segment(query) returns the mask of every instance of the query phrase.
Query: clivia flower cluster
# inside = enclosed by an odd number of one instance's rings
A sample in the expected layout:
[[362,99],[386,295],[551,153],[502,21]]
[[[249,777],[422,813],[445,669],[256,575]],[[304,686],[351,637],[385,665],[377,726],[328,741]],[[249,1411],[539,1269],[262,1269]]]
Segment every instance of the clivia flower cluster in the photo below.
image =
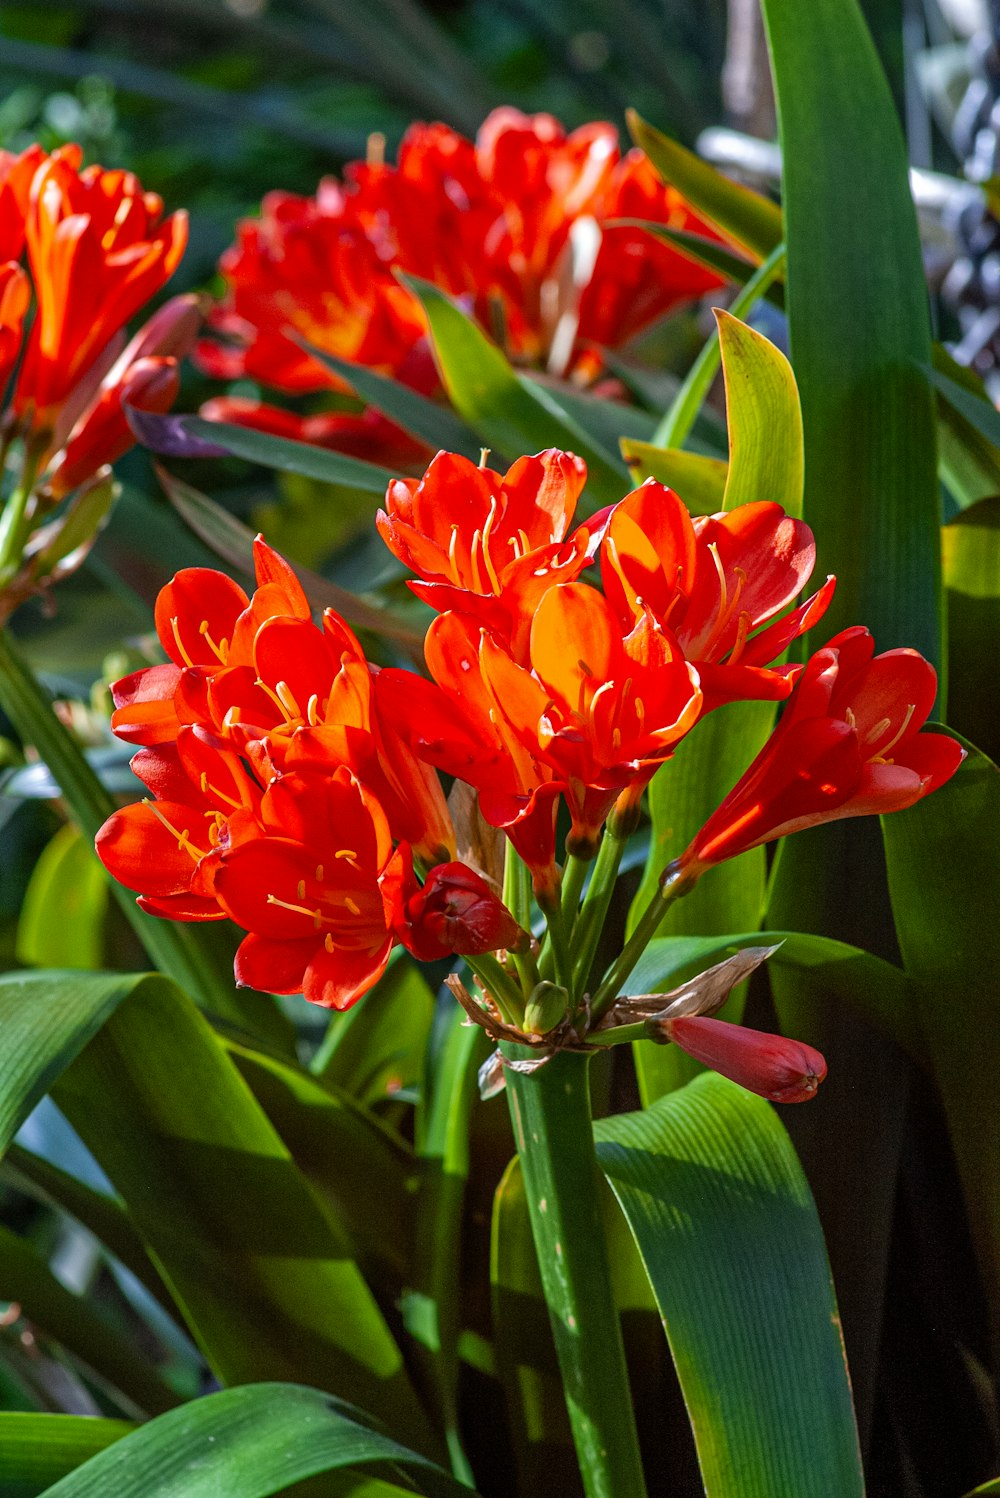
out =
[[[115,684],[114,731],[140,747],[133,764],[151,797],[112,815],[97,839],[102,861],[154,914],[185,920],[233,918],[246,932],[235,965],[238,983],[344,1008],[375,984],[397,942],[421,960],[464,953],[482,996],[452,984],[469,1013],[495,1038],[536,1046],[536,1065],[557,1050],[632,1039],[638,1022],[650,1038],[675,1043],[747,1086],[783,1102],[811,1097],[826,1066],[808,1046],[716,1020],[713,1013],[746,970],[735,958],[672,995],[623,997],[621,987],[667,906],[714,864],[793,831],[835,818],[903,809],[944,783],[963,757],[952,738],[922,731],[936,693],[934,669],[912,649],[876,654],[866,629],[846,629],[800,666],[784,663],[786,647],[823,617],[834,580],[796,605],[816,559],[810,528],[768,501],[693,519],[676,493],[652,481],[573,528],[587,470],[573,454],[552,450],[518,459],[504,474],[440,452],[422,478],[391,483],[377,527],[392,552],[415,574],[411,588],[436,611],[424,642],[429,679],[404,669],[371,667],[346,623],[329,609],[318,627],[292,568],[258,539],[253,597],[218,572],[182,571],[160,594],[155,623],[167,660]],[[779,725],[754,763],[678,859],[624,951],[597,984],[588,971],[618,863],[647,782],[707,713],[748,698],[784,703]],[[509,839],[508,869],[525,867],[549,928],[543,943],[528,943],[529,911],[509,894],[517,919],[482,873],[458,862],[437,769],[474,787],[482,816]],[[565,860],[556,855],[558,807],[570,817]],[[599,849],[588,892],[578,908],[583,869]],[[584,576],[598,566],[602,591]]]
[[[82,559],[112,499],[109,467],[133,445],[123,405],[159,413],[169,410],[179,388],[178,361],[192,347],[201,322],[200,299],[183,295],[164,305],[129,342],[124,328],[174,273],[187,243],[187,217],[180,211],[164,218],[162,201],[127,171],[81,166],[81,148],[69,144],[48,155],[35,144],[18,156],[0,151],[0,387],[9,389],[9,403],[0,417],[0,459],[6,461],[15,444],[20,444],[20,478],[6,500],[0,527],[0,588],[4,616],[40,583],[70,572]],[[74,497],[55,519],[50,518],[70,495]]]
[[[596,121],[569,133],[549,114],[525,115],[507,106],[489,115],[473,143],[443,124],[415,124],[406,132],[394,167],[374,149],[368,161],[348,164],[342,182],[325,178],[312,199],[274,191],[263,200],[261,219],[244,221],[220,265],[229,293],[210,321],[218,337],[200,342],[196,358],[217,379],[251,378],[290,395],[346,388],[302,344],[385,373],[428,395],[440,389],[420,302],[392,273],[397,269],[429,280],[458,299],[517,364],[588,382],[601,368],[600,348],[616,348],[674,307],[723,283],[706,266],[622,220],[642,220],[716,237],[673,188],[664,185],[638,149],[622,155],[614,125]],[[431,454],[374,410],[304,416],[245,397],[218,397],[204,407],[205,416],[234,421],[404,467]]]

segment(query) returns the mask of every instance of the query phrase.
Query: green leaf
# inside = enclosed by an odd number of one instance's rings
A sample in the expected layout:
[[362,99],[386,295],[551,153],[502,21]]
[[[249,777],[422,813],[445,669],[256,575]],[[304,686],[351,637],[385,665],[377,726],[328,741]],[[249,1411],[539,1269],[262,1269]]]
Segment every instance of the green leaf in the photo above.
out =
[[58,1414],[40,1414],[0,1411],[0,1491],[4,1498],[37,1498],[52,1484],[105,1448],[129,1433],[134,1427],[127,1421]]
[[478,460],[480,444],[474,433],[445,406],[414,391],[400,382],[384,376],[365,366],[335,356],[303,340],[302,345],[311,356],[349,384],[360,398],[414,436],[424,441],[434,450],[445,449]]
[[68,824],[59,830],[40,856],[26,888],[16,936],[16,953],[19,961],[27,965],[95,970],[103,964],[104,923],[108,902],[107,879],[77,827]]
[[0,1224],[0,1293],[4,1299],[15,1303],[28,1321],[62,1346],[103,1381],[121,1393],[129,1413],[158,1413],[175,1405],[179,1398],[155,1369],[147,1353],[134,1347],[130,1339],[115,1329],[84,1298],[66,1289],[51,1271],[41,1256],[28,1242]]
[[410,1477],[429,1498],[452,1498],[468,1492],[434,1464],[373,1427],[363,1412],[317,1389],[283,1383],[266,1382],[212,1394],[145,1425],[95,1457],[49,1489],[45,1498],[160,1498],[219,1498],[223,1493],[246,1498],[267,1498],[316,1473],[382,1468],[391,1476]]
[[1000,925],[995,917],[1000,899],[1000,877],[993,834],[1000,817],[1000,771],[985,755],[970,746],[968,758],[948,783],[909,810],[882,818],[892,908],[906,969],[914,981],[919,1022],[925,1034],[927,1055],[944,1107],[993,1322],[994,1345],[1000,1343],[1000,1186],[995,1166],[1000,1150],[1000,1119],[988,1080],[1000,1074],[1000,1014],[995,979],[1000,967]]
[[781,1123],[769,1104],[711,1073],[641,1112],[603,1120],[595,1126],[598,1159],[632,1229],[660,1308],[690,1416],[707,1498],[854,1498],[861,1498],[864,1489],[846,1365],[823,1237],[807,1183]]
[[[160,465],[156,465],[158,477],[172,505],[200,539],[232,567],[238,568],[249,577],[254,577],[253,531],[215,501],[170,473]],[[423,638],[390,612],[378,607],[308,568],[292,563],[312,606],[320,608],[333,608],[351,625],[400,642],[419,652]]]
[[996,661],[1000,652],[1000,496],[994,495],[975,502],[942,530],[943,567],[948,613],[949,681],[949,724],[983,749],[994,761],[1000,758],[1000,727],[996,711]]
[[429,321],[435,351],[448,394],[457,412],[484,441],[509,459],[555,445],[573,451],[586,461],[589,475],[588,486],[596,507],[621,497],[624,468],[613,454],[605,454],[559,403],[557,395],[550,389],[517,374],[498,347],[471,321],[454,301],[430,282],[400,274],[400,280],[420,299]]
[[662,180],[677,189],[698,212],[722,232],[760,260],[765,259],[782,241],[782,211],[767,198],[729,179],[681,145],[660,133],[633,110],[626,116],[634,142],[646,153]]
[[726,311],[716,311],[721,357],[725,377],[730,445],[730,457],[724,503],[725,510],[763,500],[778,502],[790,515],[801,515],[804,477],[804,448],[801,409],[794,375],[787,359],[770,341]]
[[370,463],[310,444],[279,437],[235,424],[211,421],[195,416],[184,416],[176,419],[183,434],[200,442],[207,442],[233,456],[273,469],[299,474],[325,483],[341,485],[383,497],[388,484],[395,476],[391,471]]
[[939,510],[932,396],[926,372],[932,361],[926,286],[904,142],[892,97],[856,0],[818,0],[806,7],[764,0],[763,9],[772,57],[784,160],[783,201],[787,260],[786,293],[792,359],[801,397],[806,449],[805,518],[815,530],[825,569],[838,575],[838,590],[824,625],[825,636],[860,621],[872,628],[880,649],[914,645],[936,664],[941,664]]
[[1000,493],[1000,429],[995,408],[986,398],[982,382],[971,370],[959,365],[942,346],[935,344],[933,349],[934,369],[930,377],[937,390],[939,465],[940,475],[956,505],[962,509],[982,498]]
[[115,1186],[214,1371],[226,1383],[251,1382],[276,1375],[312,1378],[333,1390],[349,1390],[421,1442],[427,1435],[402,1365],[401,1355],[349,1253],[334,1218],[293,1163],[285,1146],[201,1013],[166,980],[149,980],[117,1011],[58,1084],[56,1100]]
[[635,482],[640,483],[646,477],[651,477],[677,491],[692,514],[711,514],[722,510],[728,471],[728,462],[675,448],[662,448],[650,443],[622,437],[620,447]]
[[961,383],[938,368],[929,368],[928,373],[931,382],[950,407],[960,415],[995,449],[1000,447],[1000,413],[991,402],[978,394],[965,383]]
[[138,988],[153,980],[124,975],[50,971],[51,972],[0,974],[0,1033],[4,1034],[0,1055],[0,1155],[6,1150],[21,1124],[69,1064],[75,1059],[118,1006]]
[[692,259],[708,268],[717,272],[738,285],[743,285],[753,273],[755,262],[734,253],[718,242],[701,234],[676,229],[668,225],[640,219],[625,219],[611,221],[609,228],[615,224],[643,229],[654,237],[679,250]]

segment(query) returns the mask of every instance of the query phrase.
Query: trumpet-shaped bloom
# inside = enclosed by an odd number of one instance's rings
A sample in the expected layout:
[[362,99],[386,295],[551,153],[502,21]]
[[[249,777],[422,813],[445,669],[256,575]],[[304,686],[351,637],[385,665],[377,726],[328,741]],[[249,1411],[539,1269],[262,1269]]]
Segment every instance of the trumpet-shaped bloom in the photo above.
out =
[[145,192],[133,174],[93,166],[80,171],[81,150],[67,145],[42,162],[32,176],[25,226],[28,261],[37,299],[37,311],[15,391],[15,409],[40,430],[51,428],[62,405],[131,317],[156,293],[175,270],[187,243],[187,218],[181,211],[163,219],[163,203],[157,195]]
[[566,538],[586,476],[586,466],[575,455],[550,448],[539,455],[519,458],[503,477],[458,455],[439,452],[421,480],[401,479],[389,485],[385,508],[375,518],[381,536],[396,557],[420,576],[409,587],[438,611],[454,610],[471,614],[508,642],[518,659],[525,653],[532,617],[544,593],[557,583],[576,580],[588,560],[589,531],[583,526]]
[[814,569],[815,546],[810,528],[772,502],[751,503],[713,516],[692,517],[677,494],[651,479],[611,510],[602,544],[601,563],[605,592],[624,624],[647,610],[673,633],[688,659],[698,666],[707,710],[729,700],[748,698],[783,699],[789,692],[798,668],[770,666],[794,638],[815,625],[828,607],[835,586],[832,578],[803,605],[777,618],[799,593]]
[[312,199],[274,192],[264,199],[261,219],[240,224],[236,243],[220,261],[230,291],[212,324],[225,341],[202,344],[198,358],[207,372],[221,378],[251,377],[292,394],[343,386],[301,343],[387,373],[426,394],[439,387],[427,348],[427,325],[419,302],[392,275],[395,268],[431,280],[463,303],[515,362],[587,379],[601,366],[593,344],[618,345],[680,302],[721,284],[715,272],[634,229],[610,227],[608,221],[632,214],[716,237],[673,190],[662,186],[638,151],[621,158],[616,129],[600,121],[567,133],[555,118],[502,108],[487,117],[474,143],[442,124],[416,124],[405,134],[395,166],[376,159],[347,166],[342,183],[326,178]]
[[302,993],[311,1003],[346,1010],[375,983],[387,965],[406,890],[406,857],[402,848],[394,851],[389,824],[376,798],[342,765],[328,774],[301,772],[278,777],[264,794],[261,812],[266,834],[223,852],[215,878],[215,892],[224,911],[248,932],[236,954],[237,983],[275,993]]
[[680,867],[695,872],[779,837],[829,820],[905,809],[949,780],[965,755],[958,742],[942,734],[921,732],[936,697],[936,672],[917,651],[897,648],[876,657],[870,632],[860,626],[842,632],[810,658],[775,731],[748,770],[681,856]]

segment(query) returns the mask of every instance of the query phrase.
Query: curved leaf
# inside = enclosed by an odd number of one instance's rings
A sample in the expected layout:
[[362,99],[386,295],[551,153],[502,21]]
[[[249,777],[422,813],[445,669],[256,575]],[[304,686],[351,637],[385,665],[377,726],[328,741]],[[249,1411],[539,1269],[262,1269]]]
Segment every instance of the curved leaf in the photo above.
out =
[[130,1422],[60,1414],[42,1414],[5,1411],[0,1413],[0,1491],[4,1498],[38,1498],[49,1486],[105,1448],[129,1433],[134,1427]]
[[336,1390],[350,1391],[420,1443],[428,1434],[402,1365],[401,1354],[352,1258],[336,1223],[292,1161],[284,1144],[202,1015],[172,983],[151,979],[122,1005],[60,1081],[54,1097],[115,1186],[213,1369],[226,1383],[249,1382],[268,1377],[310,1377]]
[[470,1493],[431,1462],[372,1427],[363,1412],[316,1389],[284,1383],[264,1383],[218,1392],[186,1405],[136,1430],[51,1487],[45,1498],[181,1498],[217,1498],[224,1493],[246,1498],[267,1498],[314,1474],[379,1467],[394,1475],[410,1477],[429,1498],[453,1498]]
[[760,260],[766,258],[782,240],[782,212],[776,205],[760,194],[731,180],[678,143],[667,137],[643,120],[633,109],[627,115],[629,129],[635,143],[646,153],[662,180],[677,189],[697,211],[717,228]]
[[861,1498],[864,1488],[848,1377],[822,1232],[808,1187],[787,1135],[769,1103],[710,1073],[641,1112],[599,1121],[595,1127],[598,1159],[632,1229],[659,1305],[689,1411],[707,1498]]
[[730,454],[724,506],[727,511],[743,504],[765,500],[780,503],[788,514],[801,515],[804,474],[804,451],[801,409],[794,375],[787,359],[770,341],[726,311],[716,310],[722,364],[725,378],[730,445]]
[[25,892],[17,929],[16,946],[18,961],[27,965],[94,970],[102,965],[104,920],[108,904],[108,881],[79,830],[68,824],[58,830],[37,861]]
[[996,661],[1000,648],[1000,492],[980,500],[959,514],[942,531],[943,568],[948,614],[949,684],[949,724],[974,742],[995,761],[1000,759],[1000,725],[996,709]]

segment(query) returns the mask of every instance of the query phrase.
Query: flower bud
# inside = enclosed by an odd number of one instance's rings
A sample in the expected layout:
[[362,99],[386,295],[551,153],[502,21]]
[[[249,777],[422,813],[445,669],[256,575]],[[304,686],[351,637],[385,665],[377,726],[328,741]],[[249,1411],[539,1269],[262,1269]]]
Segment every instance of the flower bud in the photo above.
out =
[[747,1089],[774,1102],[789,1103],[807,1101],[814,1096],[827,1071],[825,1059],[818,1051],[798,1040],[752,1030],[736,1024],[699,1016],[679,1016],[672,1019],[647,1021],[648,1037],[664,1044],[671,1040],[688,1054]]
[[543,1035],[554,1029],[563,1019],[568,1012],[569,1002],[566,989],[547,981],[542,981],[534,989],[526,1005],[524,1019],[524,1029],[527,1033]]
[[431,870],[423,887],[405,902],[401,940],[419,960],[429,961],[452,953],[478,955],[504,948],[520,948],[529,938],[482,877],[460,862],[441,864]]

